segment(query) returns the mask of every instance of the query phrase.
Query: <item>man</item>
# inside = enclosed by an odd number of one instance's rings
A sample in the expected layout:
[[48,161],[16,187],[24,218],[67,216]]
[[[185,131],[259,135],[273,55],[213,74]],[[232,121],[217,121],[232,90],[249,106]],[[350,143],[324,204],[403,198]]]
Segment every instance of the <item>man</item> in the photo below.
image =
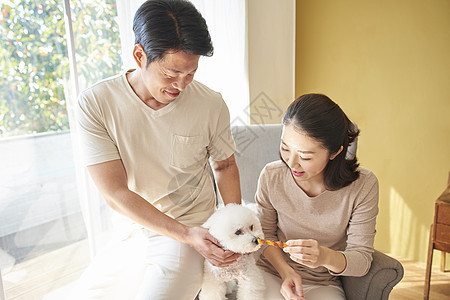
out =
[[77,118],[85,163],[93,180],[110,207],[143,226],[148,236],[147,269],[138,297],[140,299],[194,299],[200,288],[202,277],[204,258],[216,266],[224,267],[234,262],[240,255],[222,250],[216,240],[200,225],[213,213],[215,206],[215,195],[209,169],[208,159],[210,158],[216,181],[224,203],[240,203],[239,175],[233,154],[235,147],[231,134],[229,112],[220,94],[193,80],[201,55],[212,56],[213,49],[205,20],[190,2],[182,0],[151,0],[144,3],[137,11],[134,20],[135,44],[133,56],[139,68],[105,80],[84,91],[80,96],[77,111]]

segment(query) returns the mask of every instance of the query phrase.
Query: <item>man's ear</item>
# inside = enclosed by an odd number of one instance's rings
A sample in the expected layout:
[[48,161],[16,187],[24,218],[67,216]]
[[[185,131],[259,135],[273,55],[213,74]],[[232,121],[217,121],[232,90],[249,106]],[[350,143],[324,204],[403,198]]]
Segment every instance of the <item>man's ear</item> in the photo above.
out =
[[133,56],[139,68],[145,68],[147,63],[147,58],[145,52],[143,48],[140,44],[136,44],[134,47],[133,52]]
[[339,150],[330,156],[330,160],[332,160],[338,155],[342,152],[343,148],[343,146],[341,146]]

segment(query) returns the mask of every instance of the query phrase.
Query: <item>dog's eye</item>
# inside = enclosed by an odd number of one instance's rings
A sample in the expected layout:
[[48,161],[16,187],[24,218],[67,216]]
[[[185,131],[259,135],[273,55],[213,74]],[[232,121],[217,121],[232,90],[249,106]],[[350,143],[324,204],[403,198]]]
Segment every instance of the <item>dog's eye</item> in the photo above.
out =
[[242,233],[242,231],[240,229],[236,231],[235,234],[237,235],[241,235]]
[[254,226],[252,224],[250,227],[251,232],[252,231],[253,231]]

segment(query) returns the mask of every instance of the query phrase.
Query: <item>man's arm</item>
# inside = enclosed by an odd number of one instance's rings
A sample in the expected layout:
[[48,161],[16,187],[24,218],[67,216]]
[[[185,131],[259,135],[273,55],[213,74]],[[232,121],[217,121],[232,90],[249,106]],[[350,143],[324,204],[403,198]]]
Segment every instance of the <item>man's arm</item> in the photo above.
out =
[[88,170],[93,180],[109,206],[113,209],[151,230],[193,247],[203,256],[214,265],[219,266],[227,266],[236,260],[233,253],[229,251],[224,251],[218,247],[218,241],[210,235],[207,229],[200,227],[191,227],[184,225],[161,212],[140,196],[132,191],[128,187],[126,173],[125,169],[121,160],[115,160],[88,166]]
[[234,203],[241,204],[241,195],[239,173],[235,159],[234,154],[228,158],[224,160],[220,161],[216,161],[212,160],[211,164],[214,172],[215,179],[217,183],[220,194],[225,205],[229,203]]

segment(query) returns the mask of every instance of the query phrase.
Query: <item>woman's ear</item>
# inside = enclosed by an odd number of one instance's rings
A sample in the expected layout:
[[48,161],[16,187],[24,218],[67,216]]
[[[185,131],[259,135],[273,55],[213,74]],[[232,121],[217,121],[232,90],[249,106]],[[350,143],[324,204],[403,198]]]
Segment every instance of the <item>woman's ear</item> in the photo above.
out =
[[331,155],[329,159],[332,160],[338,155],[342,152],[343,148],[343,146],[341,146],[339,150],[333,154]]
[[133,52],[133,57],[137,64],[140,69],[145,68],[146,64],[146,60],[147,60],[145,52],[143,48],[140,44],[136,44],[134,47]]

